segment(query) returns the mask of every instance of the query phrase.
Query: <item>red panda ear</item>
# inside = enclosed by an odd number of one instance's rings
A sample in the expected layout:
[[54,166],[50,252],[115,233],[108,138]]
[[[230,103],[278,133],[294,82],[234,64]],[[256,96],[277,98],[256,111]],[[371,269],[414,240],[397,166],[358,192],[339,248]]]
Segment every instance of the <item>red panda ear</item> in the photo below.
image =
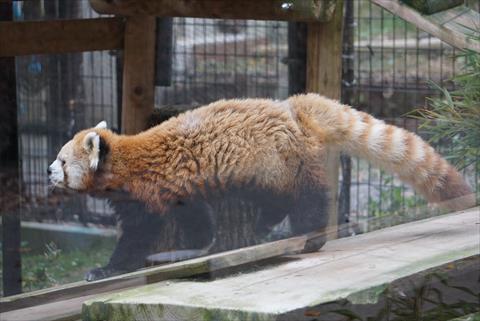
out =
[[107,129],[107,124],[105,120],[104,120],[100,122],[95,126],[95,128],[100,129]]
[[85,135],[85,136],[83,140],[83,146],[86,152],[88,153],[89,165],[91,169],[96,170],[98,166],[99,162],[100,148],[100,137],[98,133],[94,132],[90,132]]

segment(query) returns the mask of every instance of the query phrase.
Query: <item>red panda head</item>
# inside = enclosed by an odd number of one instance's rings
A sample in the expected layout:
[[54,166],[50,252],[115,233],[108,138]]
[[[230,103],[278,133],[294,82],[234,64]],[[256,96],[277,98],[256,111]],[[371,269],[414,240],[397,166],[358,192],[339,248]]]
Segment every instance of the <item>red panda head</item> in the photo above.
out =
[[107,147],[99,133],[106,131],[107,123],[103,121],[93,128],[82,131],[78,133],[68,142],[63,146],[58,154],[56,159],[48,168],[49,180],[53,187],[68,188],[78,190],[88,190],[93,184],[94,175],[98,168],[105,151],[101,151]]

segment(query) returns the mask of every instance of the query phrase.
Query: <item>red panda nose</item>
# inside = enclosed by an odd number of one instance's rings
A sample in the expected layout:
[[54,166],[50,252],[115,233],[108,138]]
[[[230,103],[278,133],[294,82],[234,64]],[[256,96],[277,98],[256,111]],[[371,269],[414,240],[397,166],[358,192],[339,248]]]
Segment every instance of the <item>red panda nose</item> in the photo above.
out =
[[47,174],[50,175],[52,174],[52,172],[50,168],[50,165],[47,169]]

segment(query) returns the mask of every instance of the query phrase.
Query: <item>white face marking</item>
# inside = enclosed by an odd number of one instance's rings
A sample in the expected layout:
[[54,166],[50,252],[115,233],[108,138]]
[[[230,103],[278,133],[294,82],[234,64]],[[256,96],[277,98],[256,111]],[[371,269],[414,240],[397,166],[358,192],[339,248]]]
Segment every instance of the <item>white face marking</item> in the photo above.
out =
[[84,188],[83,183],[83,177],[85,173],[85,171],[81,165],[81,164],[77,162],[73,162],[73,163],[67,166],[66,165],[66,170],[68,177],[68,187],[74,189],[80,189]]
[[49,167],[50,172],[49,179],[53,187],[79,189],[83,189],[83,178],[89,171],[89,164],[88,159],[76,159],[74,155],[74,145],[73,141],[70,141],[63,146],[58,155],[57,158]]
[[64,180],[64,174],[63,170],[62,161],[56,159],[49,167],[50,172],[49,179],[51,183],[54,187],[58,186],[59,187],[65,187],[63,186]]

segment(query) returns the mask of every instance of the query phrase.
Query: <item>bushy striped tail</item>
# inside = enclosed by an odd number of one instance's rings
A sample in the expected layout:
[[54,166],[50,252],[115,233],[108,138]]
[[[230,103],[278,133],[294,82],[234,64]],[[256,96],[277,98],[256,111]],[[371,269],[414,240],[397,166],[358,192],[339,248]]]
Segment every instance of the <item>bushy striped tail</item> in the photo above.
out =
[[395,173],[404,181],[410,184],[430,202],[437,203],[443,207],[455,210],[468,208],[475,206],[475,197],[470,188],[458,171],[435,151],[431,146],[415,134],[377,119],[366,113],[358,111],[350,107],[324,97],[314,94],[308,94],[291,97],[290,102],[294,109],[300,123],[307,128],[315,132],[318,137],[326,144],[336,146],[350,155],[363,158],[384,169]]

